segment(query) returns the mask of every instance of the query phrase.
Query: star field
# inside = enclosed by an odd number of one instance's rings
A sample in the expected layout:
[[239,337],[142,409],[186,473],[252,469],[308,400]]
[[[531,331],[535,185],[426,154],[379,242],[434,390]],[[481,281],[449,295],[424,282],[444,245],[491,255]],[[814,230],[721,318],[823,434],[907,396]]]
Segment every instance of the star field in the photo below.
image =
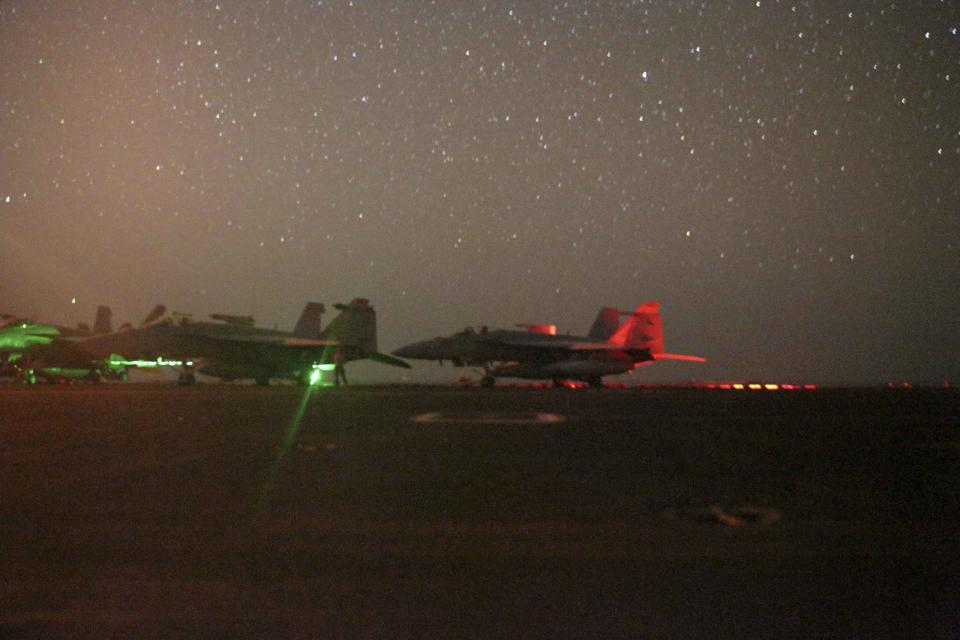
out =
[[[291,327],[304,302],[369,297],[379,312],[381,350],[479,323],[555,322],[564,331],[584,333],[600,305],[631,308],[645,299],[663,303],[667,349],[708,356],[709,364],[665,363],[639,372],[643,380],[748,378],[853,383],[909,380],[937,384],[960,375],[957,291],[960,285],[960,13],[952,2],[383,2],[8,2],[0,6],[0,247],[5,310],[59,321],[89,321],[97,304],[111,304],[119,315],[137,320],[157,301],[182,311],[253,314],[264,326]],[[373,366],[372,379],[393,376]]]

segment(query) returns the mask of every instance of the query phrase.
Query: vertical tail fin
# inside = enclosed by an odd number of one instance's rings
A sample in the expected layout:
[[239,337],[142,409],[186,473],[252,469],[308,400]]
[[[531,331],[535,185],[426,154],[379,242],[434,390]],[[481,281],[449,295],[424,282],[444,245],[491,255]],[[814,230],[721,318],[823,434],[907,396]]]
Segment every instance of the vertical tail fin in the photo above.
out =
[[100,335],[112,333],[112,312],[110,307],[101,305],[102,306],[98,306],[92,332],[95,335]]
[[693,355],[665,353],[662,322],[659,302],[644,302],[639,305],[634,312],[627,314],[629,317],[611,338],[609,342],[631,349],[648,349],[653,360],[676,360],[692,362],[706,362],[705,358]]
[[615,334],[619,326],[619,313],[616,309],[608,307],[603,307],[598,313],[589,331],[588,336],[596,340],[608,340]]
[[656,302],[643,302],[632,312],[618,312],[629,316],[626,320],[609,339],[610,343],[633,349],[647,349],[654,355],[664,352],[664,345],[662,319],[659,311],[660,305]]
[[160,318],[164,315],[166,311],[166,306],[157,304],[146,317],[141,324],[146,325],[151,323]]
[[322,303],[308,302],[304,308],[297,322],[293,331],[294,335],[301,338],[310,339],[316,339],[322,336],[322,315],[325,311],[325,307]]
[[363,298],[356,298],[347,305],[337,303],[334,307],[341,311],[321,333],[320,338],[335,340],[345,347],[358,347],[368,353],[378,352],[377,342],[376,314],[368,300]]

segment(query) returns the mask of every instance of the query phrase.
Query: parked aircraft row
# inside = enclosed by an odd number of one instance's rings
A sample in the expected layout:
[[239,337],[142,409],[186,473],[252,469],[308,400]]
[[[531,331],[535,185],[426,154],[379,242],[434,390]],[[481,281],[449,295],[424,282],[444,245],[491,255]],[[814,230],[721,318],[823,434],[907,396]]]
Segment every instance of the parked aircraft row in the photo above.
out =
[[602,307],[586,336],[557,335],[556,325],[520,325],[514,330],[491,330],[481,327],[406,345],[388,355],[378,350],[375,311],[367,299],[357,298],[347,304],[333,305],[340,313],[324,328],[321,319],[326,310],[322,303],[308,302],[292,332],[257,328],[252,317],[214,314],[206,321],[183,315],[166,315],[166,308],[159,304],[137,328],[127,325],[112,331],[110,309],[99,307],[93,329],[37,323],[12,316],[0,316],[0,365],[12,370],[24,382],[80,376],[96,380],[108,377],[125,378],[128,367],[179,366],[181,383],[194,383],[194,371],[225,380],[250,379],[266,385],[272,379],[286,379],[308,384],[318,381],[320,372],[337,368],[350,361],[368,359],[392,366],[411,368],[405,359],[448,361],[456,365],[483,369],[482,385],[491,387],[497,378],[547,379],[559,384],[569,379],[600,386],[603,376],[625,373],[645,364],[667,359],[704,362],[703,357],[668,353],[664,348],[660,304],[646,301],[631,312]]

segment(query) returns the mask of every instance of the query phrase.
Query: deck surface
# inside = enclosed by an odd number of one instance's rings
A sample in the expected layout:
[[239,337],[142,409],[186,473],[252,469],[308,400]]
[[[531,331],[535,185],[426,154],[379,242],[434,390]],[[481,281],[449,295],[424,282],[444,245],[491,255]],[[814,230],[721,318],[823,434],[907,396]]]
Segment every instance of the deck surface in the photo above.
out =
[[960,395],[946,390],[830,390],[751,393],[684,389],[588,390],[495,388],[385,387],[303,390],[293,387],[81,385],[24,388],[4,383],[0,398],[0,637],[426,638],[955,638],[960,631]]

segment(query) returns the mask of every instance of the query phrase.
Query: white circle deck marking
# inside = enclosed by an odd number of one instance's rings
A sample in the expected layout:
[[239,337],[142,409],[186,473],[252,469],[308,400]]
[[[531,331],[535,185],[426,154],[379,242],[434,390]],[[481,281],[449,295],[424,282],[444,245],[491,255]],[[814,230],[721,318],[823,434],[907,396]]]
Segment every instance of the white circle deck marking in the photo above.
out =
[[527,413],[511,412],[432,412],[411,416],[410,421],[415,423],[426,424],[483,424],[506,425],[541,424],[547,424],[565,422],[565,417],[559,414],[538,412]]

